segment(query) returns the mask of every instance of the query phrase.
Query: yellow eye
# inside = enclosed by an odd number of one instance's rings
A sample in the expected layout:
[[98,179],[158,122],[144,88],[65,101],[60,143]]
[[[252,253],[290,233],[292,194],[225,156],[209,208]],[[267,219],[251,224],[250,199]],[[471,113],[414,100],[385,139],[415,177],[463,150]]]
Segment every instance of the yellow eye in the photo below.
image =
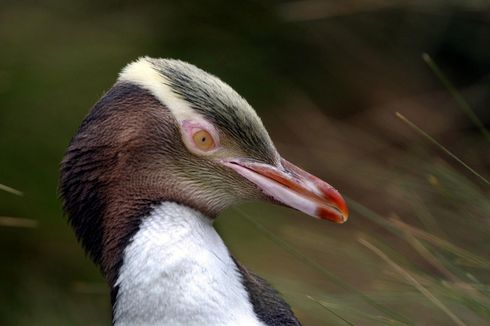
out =
[[193,134],[193,140],[196,146],[201,150],[207,151],[213,149],[215,145],[212,136],[205,130],[200,130]]

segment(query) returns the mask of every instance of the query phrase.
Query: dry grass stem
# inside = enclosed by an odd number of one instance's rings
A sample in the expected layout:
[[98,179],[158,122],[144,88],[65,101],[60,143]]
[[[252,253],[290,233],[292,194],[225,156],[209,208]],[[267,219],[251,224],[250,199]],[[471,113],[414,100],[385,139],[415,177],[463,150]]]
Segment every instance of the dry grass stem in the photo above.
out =
[[8,227],[29,228],[35,228],[38,226],[38,222],[34,220],[25,218],[10,217],[0,216],[0,226],[4,227]]
[[383,260],[401,275],[409,282],[420,292],[428,299],[443,311],[456,324],[462,326],[467,325],[462,321],[454,314],[438,299],[428,290],[420,283],[407,271],[388,257],[386,254],[366,240],[362,238],[359,238],[358,241],[362,244],[369,249]]
[[457,89],[453,85],[433,60],[428,53],[423,53],[422,57],[429,67],[454,98],[460,108],[467,114],[469,118],[480,131],[487,140],[490,141],[490,134],[481,121],[475,113],[471,108],[471,107],[465,99]]
[[306,297],[316,303],[321,306],[328,311],[333,315],[344,322],[349,325],[354,326],[354,324],[353,324],[334,311],[324,302],[316,299],[309,295],[306,296]]
[[239,209],[236,209],[247,221],[253,225],[268,238],[297,258],[315,269],[324,275],[332,282],[338,286],[351,292],[355,293],[367,303],[392,319],[404,324],[410,324],[409,319],[397,312],[375,301],[351,285],[345,282],[339,277],[327,270],[315,261],[307,257],[303,253],[296,249],[284,240],[281,239],[275,235],[261,224],[249,217],[246,213]]
[[19,196],[23,196],[23,194],[22,192],[11,187],[7,186],[3,184],[0,184],[0,190],[5,191],[12,194]]
[[436,236],[412,226],[405,223],[399,219],[391,218],[390,220],[393,226],[402,231],[407,232],[417,238],[422,239],[450,252],[466,260],[467,260],[475,265],[483,268],[490,269],[490,261],[480,256],[476,255],[449,242]]
[[398,112],[396,112],[396,116],[401,120],[407,124],[413,129],[423,136],[455,160],[488,185],[490,185],[490,181],[489,181],[484,177],[455,155],[431,136],[405,117],[405,116]]

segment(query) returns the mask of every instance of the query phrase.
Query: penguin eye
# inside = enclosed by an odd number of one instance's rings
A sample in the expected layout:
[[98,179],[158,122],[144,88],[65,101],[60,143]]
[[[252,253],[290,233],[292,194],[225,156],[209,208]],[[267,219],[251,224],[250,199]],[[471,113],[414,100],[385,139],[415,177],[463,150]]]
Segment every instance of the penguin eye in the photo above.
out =
[[205,130],[202,129],[195,132],[192,137],[194,142],[195,146],[201,150],[206,151],[212,150],[215,146],[215,145],[214,141],[210,133]]
[[197,155],[211,155],[220,147],[219,134],[212,124],[202,119],[197,120],[185,120],[181,121],[181,131],[184,143],[189,151]]

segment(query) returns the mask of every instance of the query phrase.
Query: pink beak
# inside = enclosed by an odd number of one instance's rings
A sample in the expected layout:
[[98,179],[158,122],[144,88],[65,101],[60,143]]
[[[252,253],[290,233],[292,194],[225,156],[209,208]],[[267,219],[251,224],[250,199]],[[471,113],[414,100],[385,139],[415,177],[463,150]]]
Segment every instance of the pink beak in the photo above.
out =
[[223,164],[234,170],[239,174],[255,184],[265,195],[286,206],[296,209],[316,218],[324,219],[339,223],[344,223],[348,217],[348,210],[344,200],[337,190],[324,181],[312,175],[282,158],[280,167],[245,159],[233,159],[222,161]]

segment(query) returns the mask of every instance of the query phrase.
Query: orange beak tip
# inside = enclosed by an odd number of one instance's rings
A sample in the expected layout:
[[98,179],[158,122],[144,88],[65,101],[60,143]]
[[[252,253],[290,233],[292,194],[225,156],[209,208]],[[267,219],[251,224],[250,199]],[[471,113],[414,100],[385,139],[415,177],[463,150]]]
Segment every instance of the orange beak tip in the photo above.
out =
[[328,220],[338,224],[342,224],[346,222],[348,219],[348,214],[347,210],[344,211],[340,213],[338,211],[334,211],[330,208],[319,207],[317,210],[317,216],[321,219]]

